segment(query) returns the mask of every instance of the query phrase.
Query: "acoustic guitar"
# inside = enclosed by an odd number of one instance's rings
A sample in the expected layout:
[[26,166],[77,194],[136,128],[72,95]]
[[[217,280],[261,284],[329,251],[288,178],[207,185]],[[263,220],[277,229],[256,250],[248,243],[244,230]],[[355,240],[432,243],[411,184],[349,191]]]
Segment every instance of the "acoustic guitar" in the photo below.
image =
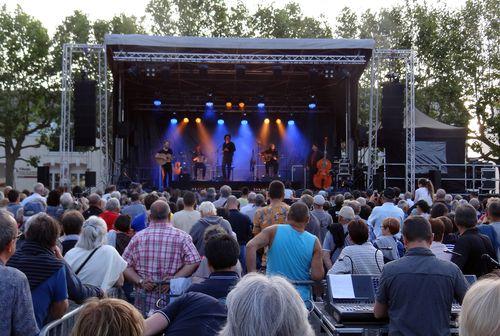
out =
[[172,155],[170,154],[160,153],[156,153],[155,158],[157,164],[161,166],[172,162]]

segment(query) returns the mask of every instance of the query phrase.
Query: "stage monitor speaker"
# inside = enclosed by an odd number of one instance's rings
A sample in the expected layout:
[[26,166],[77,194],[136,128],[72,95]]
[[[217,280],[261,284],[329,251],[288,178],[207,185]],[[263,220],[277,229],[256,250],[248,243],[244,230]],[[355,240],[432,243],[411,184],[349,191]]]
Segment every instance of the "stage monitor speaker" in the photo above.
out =
[[429,170],[429,179],[432,183],[434,187],[434,190],[441,188],[441,179],[442,181],[441,171],[439,170]]
[[50,182],[50,167],[48,166],[40,166],[38,167],[37,168],[37,182],[44,184],[44,186],[48,187]]
[[74,146],[95,146],[96,132],[97,125],[96,124],[96,81],[88,80],[75,81],[74,88]]
[[96,172],[94,171],[86,171],[85,174],[85,187],[87,188],[96,187]]

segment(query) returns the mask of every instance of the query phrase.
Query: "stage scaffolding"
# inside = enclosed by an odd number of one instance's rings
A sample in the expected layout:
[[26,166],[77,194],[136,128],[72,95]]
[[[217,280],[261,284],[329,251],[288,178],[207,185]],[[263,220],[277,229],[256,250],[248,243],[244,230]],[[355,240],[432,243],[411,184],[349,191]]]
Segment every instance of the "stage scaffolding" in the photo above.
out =
[[411,50],[375,49],[372,55],[371,66],[370,102],[369,115],[369,139],[368,156],[367,187],[372,190],[374,186],[374,177],[379,164],[378,159],[378,132],[380,128],[379,115],[380,108],[379,99],[379,88],[381,84],[380,70],[382,62],[394,62],[401,59],[404,62],[405,98],[404,120],[406,156],[405,165],[405,181],[406,191],[415,191],[415,98],[414,73],[416,62],[415,52]]

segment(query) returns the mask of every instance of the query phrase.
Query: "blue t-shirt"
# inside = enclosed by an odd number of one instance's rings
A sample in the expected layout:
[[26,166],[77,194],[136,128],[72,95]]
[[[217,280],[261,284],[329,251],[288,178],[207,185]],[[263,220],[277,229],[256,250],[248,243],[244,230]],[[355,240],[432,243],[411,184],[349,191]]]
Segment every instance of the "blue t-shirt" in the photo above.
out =
[[147,226],[147,218],[146,213],[143,213],[138,215],[132,220],[131,227],[135,232],[138,232],[145,229]]
[[66,279],[65,267],[61,267],[61,269],[56,272],[49,278],[39,285],[31,292],[35,316],[37,324],[40,329],[46,324],[49,313],[50,303],[62,301],[68,298]]
[[229,271],[227,272],[217,272],[217,271],[210,274],[209,278],[200,283],[193,284],[188,288],[186,292],[197,292],[206,294],[211,296],[217,299],[222,299],[226,298],[228,294],[236,284],[239,279],[238,273]]

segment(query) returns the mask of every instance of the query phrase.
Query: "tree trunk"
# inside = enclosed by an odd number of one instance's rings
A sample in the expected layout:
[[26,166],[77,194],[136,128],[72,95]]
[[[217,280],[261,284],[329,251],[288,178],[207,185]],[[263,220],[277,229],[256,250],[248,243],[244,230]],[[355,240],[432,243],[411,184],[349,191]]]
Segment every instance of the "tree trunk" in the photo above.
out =
[[17,158],[12,153],[8,153],[11,151],[7,151],[7,147],[6,149],[6,153],[5,157],[6,161],[6,185],[13,186],[14,186],[14,172],[15,162]]

